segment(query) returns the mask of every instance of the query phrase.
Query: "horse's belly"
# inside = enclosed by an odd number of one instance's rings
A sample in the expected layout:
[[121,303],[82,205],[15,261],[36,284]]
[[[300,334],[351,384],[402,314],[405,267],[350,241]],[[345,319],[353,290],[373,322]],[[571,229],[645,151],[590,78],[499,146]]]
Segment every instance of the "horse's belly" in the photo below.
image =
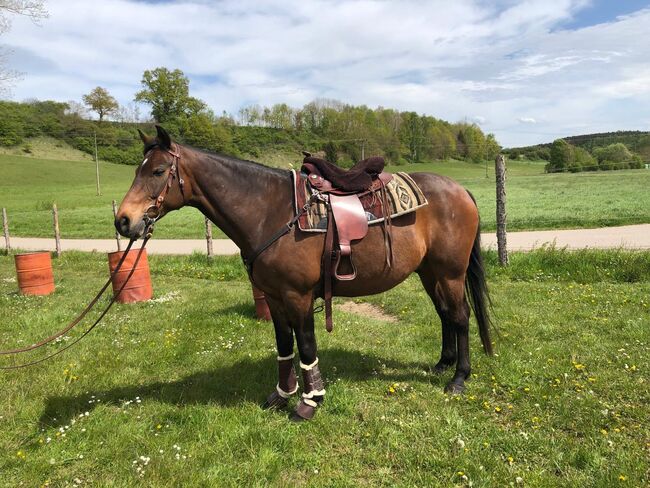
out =
[[[356,279],[349,281],[334,280],[333,291],[335,296],[358,296],[369,295],[384,292],[394,287],[403,281],[419,267],[426,252],[426,244],[421,235],[415,229],[414,225],[402,227],[393,226],[392,233],[392,262],[389,268],[386,257],[386,249],[383,232],[379,226],[373,226],[366,237],[359,242],[352,245],[352,260],[357,271]],[[347,269],[344,261],[342,269]]]

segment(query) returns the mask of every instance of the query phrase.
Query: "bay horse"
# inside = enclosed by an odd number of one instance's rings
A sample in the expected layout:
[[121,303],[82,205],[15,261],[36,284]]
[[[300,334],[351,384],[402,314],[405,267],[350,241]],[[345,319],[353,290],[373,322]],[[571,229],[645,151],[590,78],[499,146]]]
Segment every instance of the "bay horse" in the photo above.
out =
[[[429,204],[392,221],[393,260],[391,266],[386,265],[383,229],[380,225],[371,226],[365,238],[353,244],[358,277],[351,281],[334,281],[333,292],[334,296],[354,297],[380,293],[395,287],[414,272],[418,274],[440,317],[442,325],[442,352],[434,371],[439,374],[455,364],[455,373],[444,389],[451,394],[461,393],[470,373],[469,332],[470,302],[476,318],[483,347],[487,354],[493,354],[490,336],[489,300],[480,250],[479,213],[472,195],[451,179],[431,173],[411,173],[411,177],[419,185]],[[158,201],[157,217],[187,205],[197,208],[226,234],[240,249],[243,257],[250,256],[295,216],[292,178],[289,171],[202,151],[173,142],[163,127],[158,126],[155,138],[139,131],[144,145],[144,161],[137,167],[135,178],[116,215],[115,226],[121,235],[134,239],[142,237],[147,227],[147,213],[164,191],[164,202]],[[303,380],[303,394],[291,416],[293,420],[310,420],[324,400],[325,389],[318,364],[316,337],[314,329],[314,300],[322,294],[321,258],[324,246],[323,234],[304,233],[294,226],[257,257],[251,275],[253,282],[265,293],[273,320],[278,356],[278,384],[265,403],[264,408],[284,408],[299,386],[293,364],[295,336]]]

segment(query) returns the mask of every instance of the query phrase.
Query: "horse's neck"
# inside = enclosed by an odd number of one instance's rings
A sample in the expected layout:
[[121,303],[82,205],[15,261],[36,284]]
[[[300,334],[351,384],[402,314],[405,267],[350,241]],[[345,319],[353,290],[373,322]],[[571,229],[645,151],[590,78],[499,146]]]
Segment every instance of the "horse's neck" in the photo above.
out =
[[249,253],[261,245],[292,216],[292,196],[291,179],[289,173],[270,170],[249,162],[195,152],[192,166],[193,188],[193,200],[191,204],[195,206],[211,220],[245,253]]

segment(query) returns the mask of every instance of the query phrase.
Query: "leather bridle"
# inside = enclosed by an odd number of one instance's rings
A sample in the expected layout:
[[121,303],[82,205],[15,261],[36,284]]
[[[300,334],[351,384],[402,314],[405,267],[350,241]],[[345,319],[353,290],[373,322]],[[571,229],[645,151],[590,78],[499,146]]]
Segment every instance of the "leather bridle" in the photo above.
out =
[[[177,149],[168,148],[164,150],[173,156],[173,159],[166,182],[153,203],[145,211],[143,218],[145,223],[144,238],[131,270],[117,293],[115,293],[108,304],[91,326],[73,341],[55,352],[34,361],[11,366],[0,366],[0,370],[10,370],[23,368],[41,363],[62,353],[77,343],[92,331],[108,312],[133,275],[148,241],[153,234],[154,224],[161,216],[161,208],[167,195],[173,184],[174,179],[178,176],[179,186],[182,195],[184,192],[184,181],[180,176],[179,166],[180,160],[180,154]],[[136,238],[131,238],[123,254],[109,278],[100,290],[79,315],[64,328],[52,335],[38,342],[25,347],[8,350],[0,351],[0,355],[14,355],[34,350],[46,345],[65,335],[81,322],[86,315],[97,303],[109,286],[114,277],[118,273]]]
[[153,230],[153,225],[160,217],[161,208],[166,197],[173,184],[174,179],[178,176],[178,180],[180,192],[184,197],[184,180],[180,175],[180,170],[179,166],[180,160],[180,155],[177,146],[174,151],[173,148],[163,149],[168,153],[174,157],[170,167],[167,179],[165,184],[155,199],[153,204],[146,209],[143,217],[146,228]]

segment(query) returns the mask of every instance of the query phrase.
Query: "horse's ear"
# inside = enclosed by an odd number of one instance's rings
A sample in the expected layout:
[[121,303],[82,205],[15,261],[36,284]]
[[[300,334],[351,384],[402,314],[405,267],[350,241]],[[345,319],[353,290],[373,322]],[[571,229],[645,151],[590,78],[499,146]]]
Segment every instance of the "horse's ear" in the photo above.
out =
[[160,146],[166,149],[171,149],[171,138],[164,128],[159,125],[156,125],[157,135],[157,139]]
[[144,145],[147,146],[151,145],[153,143],[154,139],[153,137],[149,136],[142,131],[138,128],[138,133]]

